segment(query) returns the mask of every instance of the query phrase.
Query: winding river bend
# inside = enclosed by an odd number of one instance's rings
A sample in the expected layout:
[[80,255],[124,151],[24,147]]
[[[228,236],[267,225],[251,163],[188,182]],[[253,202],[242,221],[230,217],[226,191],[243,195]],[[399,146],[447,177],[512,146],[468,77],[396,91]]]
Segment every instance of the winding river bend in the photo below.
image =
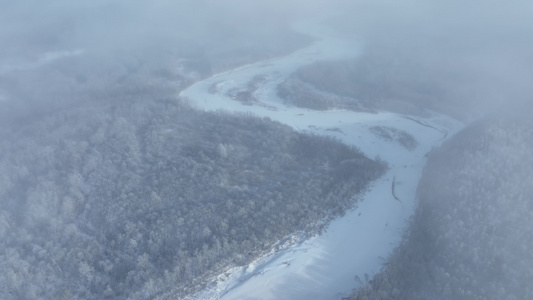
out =
[[[462,124],[446,116],[434,113],[427,117],[402,115],[388,112],[368,113],[343,110],[318,111],[285,105],[277,94],[277,85],[302,66],[319,60],[337,60],[357,57],[361,50],[357,43],[346,39],[316,22],[295,24],[295,30],[316,37],[316,43],[286,56],[262,61],[218,74],[196,83],[180,93],[181,97],[189,100],[192,105],[207,111],[219,110],[250,113],[284,123],[299,131],[335,136],[347,144],[356,146],[370,158],[378,157],[389,164],[389,171],[373,185],[362,197],[356,208],[330,223],[323,234],[293,246],[282,252],[269,254],[246,267],[233,269],[213,279],[212,287],[194,296],[193,299],[339,299],[348,294],[381,269],[384,260],[399,242],[407,220],[414,213],[416,188],[425,162],[425,156],[431,149],[462,128]],[[386,139],[371,128],[384,128],[391,131],[408,133],[416,139],[417,145],[414,149],[404,146],[396,139]],[[235,95],[244,93],[253,100],[253,104],[239,102]]]

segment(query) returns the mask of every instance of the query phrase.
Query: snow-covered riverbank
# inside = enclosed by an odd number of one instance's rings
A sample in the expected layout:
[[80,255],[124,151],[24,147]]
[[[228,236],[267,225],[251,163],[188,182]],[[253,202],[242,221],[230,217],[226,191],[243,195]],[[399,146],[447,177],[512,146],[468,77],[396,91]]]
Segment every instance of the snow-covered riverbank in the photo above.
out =
[[[390,170],[370,188],[356,208],[331,223],[323,234],[296,245],[285,251],[269,255],[245,268],[236,268],[217,278],[212,288],[194,296],[198,299],[337,299],[345,295],[380,270],[383,261],[398,243],[407,220],[414,210],[416,189],[428,152],[462,127],[460,123],[443,115],[433,114],[429,117],[407,116],[387,112],[367,113],[341,110],[331,111],[316,111],[284,105],[277,95],[277,85],[300,67],[312,62],[327,59],[342,59],[354,57],[360,52],[358,44],[344,40],[322,26],[300,23],[296,30],[315,36],[317,40],[314,44],[289,55],[252,64],[219,74],[199,82],[182,91],[180,95],[200,109],[211,111],[220,110],[251,113],[287,124],[297,130],[333,136],[348,144],[356,146],[370,158],[378,157],[389,164]],[[394,138],[386,138],[387,134],[393,137],[398,134],[408,134],[415,138],[418,145],[411,150]],[[235,101],[244,94],[250,102]]]

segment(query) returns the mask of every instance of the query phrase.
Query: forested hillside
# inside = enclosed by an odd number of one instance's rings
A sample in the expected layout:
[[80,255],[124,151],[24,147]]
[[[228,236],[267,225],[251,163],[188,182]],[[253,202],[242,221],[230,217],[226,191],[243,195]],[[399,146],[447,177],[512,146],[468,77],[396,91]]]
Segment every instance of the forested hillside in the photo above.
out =
[[361,192],[384,171],[384,166],[366,158],[356,150],[331,139],[300,134],[283,125],[248,115],[210,114],[193,110],[175,100],[131,100],[116,104],[89,106],[56,112],[3,135],[0,145],[0,270],[0,294],[2,299],[71,298],[98,299],[144,299],[167,293],[165,297],[175,297],[201,286],[206,276],[232,266],[245,264],[286,236],[298,231],[305,234],[317,232],[326,220],[340,214],[355,203],[354,194]]
[[533,295],[531,284],[533,280],[533,222],[533,179],[532,175],[533,163],[531,152],[533,145],[533,123],[528,112],[532,110],[530,105],[506,112],[499,116],[492,116],[473,124],[442,147],[432,152],[419,185],[418,195],[420,203],[403,243],[393,254],[383,271],[349,299],[531,299]]

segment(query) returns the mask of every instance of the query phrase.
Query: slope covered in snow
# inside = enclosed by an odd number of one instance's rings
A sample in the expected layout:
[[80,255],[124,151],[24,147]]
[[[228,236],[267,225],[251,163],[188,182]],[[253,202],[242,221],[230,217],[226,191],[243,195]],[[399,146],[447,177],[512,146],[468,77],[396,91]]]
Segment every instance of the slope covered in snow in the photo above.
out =
[[[415,206],[415,192],[428,152],[463,126],[458,122],[441,114],[429,113],[429,117],[409,116],[385,112],[369,113],[341,110],[317,111],[285,105],[277,94],[277,86],[300,67],[315,61],[352,58],[360,51],[357,43],[344,40],[317,23],[309,24],[301,23],[294,27],[299,31],[313,36],[318,40],[309,47],[297,51],[287,56],[259,62],[216,75],[192,85],[180,93],[181,97],[187,99],[196,107],[208,111],[219,110],[248,113],[285,123],[299,131],[336,137],[346,144],[357,146],[367,157],[385,160],[391,169],[373,185],[356,208],[330,223],[322,235],[294,245],[286,250],[269,254],[248,266],[231,270],[213,279],[212,287],[195,296],[196,299],[335,299],[346,295],[379,271],[385,259],[399,242],[407,220],[413,213]],[[406,144],[405,137],[411,142]]]

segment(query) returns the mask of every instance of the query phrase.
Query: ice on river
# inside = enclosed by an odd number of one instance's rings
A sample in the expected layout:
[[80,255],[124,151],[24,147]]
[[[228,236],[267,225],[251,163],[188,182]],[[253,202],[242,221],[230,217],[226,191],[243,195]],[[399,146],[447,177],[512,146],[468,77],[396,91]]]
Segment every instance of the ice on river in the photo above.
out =
[[[308,32],[316,30],[317,42],[310,46],[283,57],[268,60],[248,65],[210,77],[191,86],[179,95],[188,100],[196,107],[209,111],[219,110],[250,113],[284,123],[298,130],[337,137],[346,144],[354,145],[370,158],[378,157],[389,164],[390,170],[373,184],[354,210],[331,222],[323,234],[278,253],[272,253],[243,268],[235,268],[217,279],[213,287],[195,295],[195,299],[336,299],[346,295],[380,270],[385,259],[399,242],[407,220],[413,213],[415,206],[415,192],[425,161],[426,154],[434,147],[461,128],[462,124],[446,116],[434,113],[428,117],[408,116],[388,112],[368,113],[342,110],[318,111],[284,105],[277,95],[276,86],[301,66],[318,60],[356,57],[359,51],[357,44],[334,37],[321,27],[299,25]],[[375,126],[383,126],[404,131],[412,135],[419,142],[415,150],[408,150],[396,141],[384,139],[368,129]],[[238,91],[250,91],[256,101],[254,105],[245,105],[231,97]]]

